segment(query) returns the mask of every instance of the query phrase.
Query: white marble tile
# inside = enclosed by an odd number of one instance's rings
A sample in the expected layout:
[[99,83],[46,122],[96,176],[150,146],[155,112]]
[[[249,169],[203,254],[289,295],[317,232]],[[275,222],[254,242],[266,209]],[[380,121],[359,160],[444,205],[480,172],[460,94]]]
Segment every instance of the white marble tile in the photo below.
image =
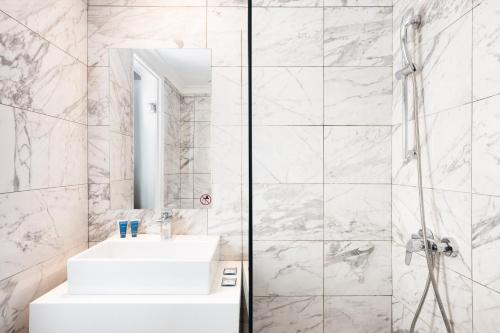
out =
[[392,6],[393,4],[393,0],[324,0],[324,6]]
[[209,7],[207,10],[207,48],[212,49],[212,66],[241,66],[247,57],[247,44],[243,45],[243,40],[247,38],[246,34],[247,16],[247,9],[243,7]]
[[192,148],[181,148],[180,151],[180,173],[183,174],[193,173],[194,171],[194,149]]
[[211,126],[212,132],[210,154],[212,169],[211,171],[213,182],[220,184],[240,184],[242,179],[242,167],[246,166],[242,162],[242,146],[247,143],[242,142],[243,135],[241,127],[237,126]]
[[70,54],[85,64],[87,60],[87,3],[83,0],[39,0],[35,1],[23,0],[6,0],[2,2],[2,11],[37,33],[53,44]]
[[66,260],[70,257],[88,248],[86,240],[84,243],[76,244],[75,247],[67,251],[62,251],[52,258],[45,262],[30,268],[18,274],[6,279],[0,281],[0,311],[2,320],[0,320],[0,331],[5,332],[28,332],[29,326],[28,320],[29,316],[29,304],[35,299],[47,292],[61,283],[66,279]]
[[194,147],[201,148],[210,148],[211,136],[211,123],[209,122],[194,122]]
[[176,235],[207,235],[207,210],[199,209],[190,210],[176,209],[172,220],[172,233]]
[[324,14],[324,61],[326,66],[392,66],[392,7],[330,7],[325,9]]
[[253,86],[254,95],[253,116],[254,125],[322,125],[323,121],[323,70],[319,67],[254,67]]
[[236,6],[247,7],[247,0],[207,0],[207,5],[210,6]]
[[180,177],[180,198],[183,199],[193,199],[194,184],[194,180],[192,172],[188,174],[181,174]]
[[88,30],[89,38],[88,42],[89,66],[97,65],[104,66],[108,64],[107,54],[109,48],[201,48],[206,47],[206,9],[202,7],[191,8],[187,7],[118,7],[90,6],[88,13]]
[[476,283],[474,283],[473,288],[474,295],[473,316],[474,316],[473,329],[473,333],[496,333],[500,324],[500,294]]
[[108,126],[88,126],[88,182],[97,184],[100,183],[108,183],[110,179],[110,134]]
[[0,219],[0,261],[2,268],[0,272],[0,280],[8,277],[51,258],[65,250],[70,249],[87,241],[87,185],[8,193],[0,195],[0,209],[3,213]]
[[358,184],[324,184],[325,199],[324,206],[324,238],[330,240],[391,240],[391,185],[385,185],[373,184],[368,185]]
[[102,214],[106,212],[110,207],[110,200],[111,196],[110,189],[110,184],[109,183],[105,184],[89,184],[88,202],[89,208],[89,215]]
[[323,269],[322,265],[323,245],[322,241],[254,241],[253,248],[254,266],[254,296],[302,296],[323,295]]
[[292,332],[315,333],[323,333],[323,297],[319,296],[313,296],[309,297],[255,297],[253,301],[254,307],[254,332],[263,333],[287,333]]
[[500,269],[496,263],[500,249],[500,197],[495,197],[479,195],[473,195],[472,210],[472,246],[473,268],[473,274],[474,280],[500,293]]
[[[414,318],[414,313],[404,306],[401,301],[393,297],[392,302],[392,332],[397,333],[405,333],[409,332],[413,318]],[[415,328],[415,332],[420,332],[435,333],[427,323],[424,323],[421,319],[417,321]]]
[[109,125],[109,67],[88,67],[88,125]]
[[500,40],[499,34],[500,28],[500,24],[498,20],[500,13],[500,3],[495,0],[483,0],[480,5],[475,8],[473,12],[474,17],[473,24],[473,79],[474,99],[476,100],[500,93],[500,65],[498,61],[499,54]]
[[324,138],[325,168],[324,172],[325,176],[325,183],[390,183],[391,144],[390,140],[391,136],[391,128],[388,126],[347,126],[343,127],[335,126],[329,126],[325,128]]
[[391,296],[335,296],[333,297],[325,297],[324,304],[324,324],[325,332],[373,333],[387,333],[391,332]]
[[109,155],[110,163],[110,180],[115,181],[128,179],[132,179],[133,175],[132,163],[133,161],[132,142],[133,138],[129,136],[120,134],[119,133],[111,132],[110,135],[110,157]]
[[323,50],[323,8],[255,8],[253,16],[254,17],[253,30],[253,66],[323,66],[323,60],[322,54]]
[[212,208],[208,210],[208,234],[217,235],[221,236],[220,250],[221,260],[241,260],[242,250],[242,234],[241,230],[242,210],[241,198],[242,188],[241,184],[212,184]]
[[[452,321],[452,325],[454,332],[461,333],[467,333],[472,331],[472,281],[465,277],[450,270],[446,270],[440,269],[436,274],[439,289],[444,306]],[[393,294],[401,303],[411,311],[414,312],[420,300],[425,281],[427,274],[427,265],[424,257],[418,255],[414,255],[410,266],[404,265],[405,251],[405,247],[395,246],[392,251],[393,263]],[[446,332],[433,292],[429,292],[421,314],[421,320],[430,326],[430,332]]]
[[127,209],[134,209],[133,203],[134,199],[133,190],[133,180],[127,179],[126,180],[112,181],[110,183],[110,209],[114,210]]
[[259,183],[323,183],[322,173],[323,167],[323,141],[322,139],[323,131],[322,127],[314,126],[293,126],[295,127],[281,126],[276,127],[255,127],[253,131],[254,161],[254,182]]
[[[471,33],[472,25],[472,16],[469,12],[454,24],[435,37],[419,46],[418,56],[414,59],[421,69],[421,74],[418,85],[421,87],[419,95],[422,100],[420,114],[427,114],[459,106],[471,102],[472,98],[472,37]],[[398,66],[395,70],[399,70]]]
[[110,63],[109,70],[109,90],[110,112],[110,124],[111,130],[125,134],[132,135],[133,131],[133,107],[132,103],[133,89],[132,83],[133,76],[132,71],[133,61],[131,49],[114,49],[109,51],[109,59]]
[[253,193],[254,207],[253,236],[255,240],[323,240],[323,184],[255,184]]
[[[430,115],[420,119],[420,140],[422,152],[422,161],[423,183],[425,187],[429,187],[447,190],[464,191],[470,191],[471,173],[471,104]],[[401,127],[397,125],[393,134],[392,147],[394,153],[392,157],[392,173],[393,183],[405,185],[416,185],[417,180],[416,175],[416,160],[406,163],[402,158],[402,138]],[[410,148],[414,141],[412,140],[414,124],[412,120],[409,125]]]
[[335,68],[327,67],[324,70],[324,101],[325,125],[390,125],[392,112],[392,69],[389,67],[357,67]]
[[391,273],[391,246],[390,241],[328,241],[324,243],[324,281],[325,295],[390,295],[392,292]]
[[180,124],[180,147],[185,148],[190,148],[194,147],[194,122],[190,121],[182,121]]
[[242,84],[241,77],[243,68],[235,67],[212,67],[212,87],[211,110],[211,123],[216,126],[237,125],[242,125]]
[[130,6],[128,7],[137,6],[206,6],[206,0],[88,0],[89,6]]
[[87,156],[86,144],[87,140],[87,126],[35,113],[1,105],[0,110],[0,117],[2,125],[2,143],[0,150],[5,160],[1,168],[2,172],[0,178],[0,192],[6,192],[60,186],[83,184],[87,182],[86,162]]
[[181,96],[180,101],[180,121],[183,122],[191,122],[195,120],[195,97],[189,96]]
[[321,7],[323,4],[323,0],[253,0],[252,3],[253,7]]
[[500,97],[494,97],[476,102],[473,105],[472,151],[472,192],[484,194],[500,195],[500,133],[497,124],[500,119],[500,113],[499,109],[500,101]]
[[6,15],[0,12],[0,29],[3,41],[0,46],[0,53],[2,57],[0,68],[0,103],[61,118],[78,122],[85,124],[87,120],[87,90],[86,86],[87,76],[87,69],[84,64],[60,50]]
[[[468,277],[471,277],[471,223],[470,219],[471,213],[471,194],[455,192],[426,189],[424,191],[424,200],[425,214],[427,226],[434,234],[436,238],[450,237],[456,240],[460,247],[458,256],[453,258],[451,257],[443,257],[441,266],[455,271]],[[392,225],[393,241],[400,246],[405,246],[411,235],[417,233],[421,226],[418,199],[418,192],[416,188],[403,186],[393,186],[392,201]]]
[[210,148],[194,148],[194,173],[210,174],[211,173],[210,154]]
[[211,120],[211,97],[196,97],[195,100],[195,121],[203,121],[210,122]]

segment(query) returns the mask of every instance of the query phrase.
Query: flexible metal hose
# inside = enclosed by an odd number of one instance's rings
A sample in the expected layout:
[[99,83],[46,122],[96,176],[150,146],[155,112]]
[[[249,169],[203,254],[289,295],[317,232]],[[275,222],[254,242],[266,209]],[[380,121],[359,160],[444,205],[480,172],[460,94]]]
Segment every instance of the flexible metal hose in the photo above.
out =
[[419,196],[419,202],[421,226],[425,250],[426,259],[428,270],[428,277],[425,290],[423,294],[411,325],[410,333],[414,333],[415,326],[420,314],[428,292],[429,286],[429,280],[432,285],[434,292],[447,332],[452,333],[453,331],[444,307],[439,291],[436,279],[434,273],[434,262],[433,255],[429,247],[427,236],[427,228],[425,218],[425,214],[423,194],[422,175],[420,136],[420,130],[418,112],[417,90],[415,74],[412,74],[413,94],[414,131],[417,168],[417,173]]

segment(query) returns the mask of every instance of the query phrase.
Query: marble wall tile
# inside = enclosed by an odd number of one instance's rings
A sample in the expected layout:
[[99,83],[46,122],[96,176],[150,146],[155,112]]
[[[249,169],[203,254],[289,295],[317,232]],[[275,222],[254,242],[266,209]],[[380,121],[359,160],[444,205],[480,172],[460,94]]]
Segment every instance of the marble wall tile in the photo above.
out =
[[500,322],[500,317],[497,315],[500,311],[500,294],[477,283],[474,283],[473,288],[474,292],[473,309],[473,314],[474,318],[473,329],[473,333],[495,333],[498,329]]
[[238,6],[247,7],[247,0],[207,0],[207,5],[210,6]]
[[0,272],[0,280],[6,278],[51,258],[64,251],[87,242],[87,185],[74,186],[10,193],[0,195],[0,209],[3,213],[0,219],[0,237],[1,243],[0,260],[2,268]]
[[324,139],[325,161],[325,183],[390,183],[390,165],[391,155],[390,142],[391,128],[387,126],[351,126],[347,127],[329,126],[325,128]]
[[392,15],[392,7],[354,7],[350,8],[344,7],[326,7],[324,13],[324,61],[327,66],[392,66],[392,43],[391,39]]
[[246,44],[242,45],[246,38],[247,14],[247,9],[243,7],[209,7],[207,10],[207,48],[212,49],[212,66],[241,66],[247,57]]
[[206,235],[207,233],[208,222],[207,219],[207,210],[199,209],[190,210],[174,209],[174,215],[172,221],[172,233],[176,235]]
[[194,147],[201,148],[209,148],[211,140],[210,141],[211,135],[211,123],[209,122],[194,122]]
[[126,6],[130,7],[137,6],[206,6],[206,0],[88,0],[89,6]]
[[472,151],[472,192],[484,194],[500,195],[500,158],[500,133],[496,125],[500,119],[500,111],[497,109],[500,104],[500,97],[494,97],[476,102],[473,105]]
[[500,81],[499,76],[500,70],[500,66],[498,62],[500,39],[499,35],[500,25],[498,18],[500,14],[500,2],[493,0],[483,0],[480,5],[473,9],[473,13],[474,17],[473,22],[473,65],[474,69],[473,74],[473,94],[475,100],[494,95],[500,93]]
[[180,191],[180,198],[185,199],[192,199],[193,197],[194,183],[194,178],[192,173],[188,173],[190,174],[181,174],[180,177],[180,182],[181,186]]
[[330,240],[391,240],[391,185],[375,185],[351,184],[324,184],[325,199],[324,204],[324,238]]
[[255,297],[253,301],[254,307],[254,332],[263,333],[287,333],[292,332],[319,333],[323,333],[323,297],[319,296],[313,296],[309,297]]
[[87,119],[86,91],[87,69],[84,64],[52,45],[5,14],[0,13],[0,27],[2,42],[0,46],[1,61],[0,70],[0,103],[3,104],[41,113],[60,118],[74,121],[85,124]]
[[393,0],[324,0],[324,6],[392,6],[393,4]]
[[392,112],[392,69],[389,67],[356,67],[336,68],[326,67],[324,70],[324,99],[325,125],[390,125]]
[[[418,85],[421,87],[420,97],[423,98],[421,114],[427,114],[459,106],[472,101],[472,37],[471,33],[472,25],[472,14],[468,13],[454,24],[435,37],[419,46],[420,50],[415,58],[415,62],[420,65],[422,71]],[[399,66],[395,68],[397,70]]]
[[110,183],[104,184],[89,184],[89,215],[104,214],[106,210],[110,209],[110,200],[111,196],[110,189]]
[[211,97],[196,97],[195,100],[195,121],[207,121],[207,122],[211,121]]
[[[425,216],[428,228],[434,233],[437,238],[450,237],[456,240],[460,247],[459,255],[456,257],[443,257],[441,266],[453,270],[467,277],[471,277],[471,198],[470,194],[457,192],[426,189],[424,191],[424,205],[426,212]],[[418,199],[418,191],[415,187],[397,186],[393,186],[392,199],[392,225],[393,241],[400,246],[404,247],[412,234],[417,233],[421,226]]]
[[323,184],[255,184],[253,195],[254,204],[253,237],[256,240],[323,240]]
[[108,183],[110,179],[110,134],[108,126],[88,126],[88,182],[97,184],[100,183]]
[[133,180],[129,179],[124,180],[114,181],[110,181],[110,209],[114,210],[125,209],[133,209],[134,205],[133,200],[134,200],[133,189]]
[[194,148],[194,173],[197,173],[208,174],[211,172],[210,159],[210,148]]
[[40,35],[50,42],[79,60],[84,64],[87,60],[87,3],[83,0],[39,0],[35,1],[25,0],[6,0],[2,2],[2,11]]
[[253,7],[320,7],[323,5],[322,0],[253,0],[252,3]]
[[[471,178],[471,104],[430,115],[420,119],[420,127],[421,139],[423,183],[425,187],[459,191],[469,191]],[[417,181],[416,174],[416,159],[407,164],[402,158],[402,138],[401,127],[394,127],[393,139],[392,172],[393,183],[405,185],[416,185]],[[409,137],[413,137],[413,122],[409,122]],[[414,142],[410,140],[410,148]]]
[[417,2],[409,0],[403,0],[395,2],[393,9],[394,13],[393,18],[394,30],[393,28],[395,50],[399,50],[399,29],[403,16],[407,14],[411,9],[417,14],[422,17],[422,23],[418,30],[418,34],[409,33],[409,38],[410,44],[417,39],[422,41],[426,41],[434,37],[471,10],[472,4],[472,0],[452,0],[430,1],[423,1]]
[[180,123],[180,147],[185,148],[190,148],[194,147],[194,122],[186,122],[184,121]]
[[195,120],[195,97],[191,96],[181,96],[180,99],[180,121],[183,122],[191,122]]
[[242,68],[234,67],[212,67],[212,76],[211,121],[214,126],[241,125],[242,123],[242,82],[241,78],[242,72]]
[[109,125],[110,121],[109,120],[109,67],[88,67],[88,125]]
[[323,131],[322,127],[314,126],[299,126],[293,127],[283,126],[274,127],[254,127],[254,182],[259,183],[323,183],[323,178],[322,174],[323,166],[323,150],[322,139]]
[[194,149],[192,148],[181,148],[180,151],[180,173],[182,174],[193,173],[194,171]]
[[242,129],[240,126],[216,126],[212,125],[210,160],[212,167],[212,179],[214,183],[223,184],[236,184],[241,183],[242,177],[242,168],[243,166],[241,156],[243,154],[241,148],[244,145]]
[[241,184],[216,184],[212,184],[212,194],[213,200],[211,208],[207,210],[208,216],[208,234],[221,236],[220,253],[222,260],[241,260],[242,252],[242,213],[241,194],[243,189]]
[[87,126],[19,109],[0,105],[0,115],[2,131],[2,146],[0,150],[6,161],[2,166],[0,180],[0,192],[7,192],[59,186],[82,184],[86,183],[87,173],[85,168],[87,156],[86,146],[87,136]]
[[133,62],[131,50],[127,49],[122,50],[114,49],[109,52],[110,61],[109,74],[109,90],[110,112],[110,124],[111,130],[125,134],[132,135],[133,129],[133,111],[132,98],[133,94],[132,79],[133,79],[132,70]]
[[254,94],[253,119],[255,125],[323,125],[323,70],[319,67],[256,67],[253,75]]
[[322,266],[323,246],[323,242],[313,241],[254,241],[253,247],[254,265],[254,296],[302,296],[323,295],[323,270]]
[[88,43],[89,65],[107,66],[108,62],[107,56],[109,48],[202,48],[206,46],[206,9],[201,7],[120,7],[90,6],[88,13],[88,30],[89,38]]
[[88,243],[85,241],[66,251],[62,251],[52,258],[38,265],[32,267],[20,273],[6,279],[0,281],[0,331],[5,332],[28,332],[29,303],[34,300],[62,282],[66,279],[66,260],[70,257],[86,249]]
[[111,148],[109,159],[110,157],[110,177],[111,181],[115,181],[129,179],[133,179],[133,169],[132,164],[133,160],[132,151],[132,142],[133,138],[127,135],[123,135],[115,132],[110,132],[110,150]]
[[324,243],[324,281],[325,295],[391,295],[392,291],[391,274],[391,245],[389,241],[328,241]]
[[253,48],[253,66],[323,66],[323,61],[322,53],[323,51],[323,13],[321,8],[255,8],[253,16],[254,17]]
[[496,264],[500,247],[500,197],[495,197],[479,195],[473,195],[472,202],[472,244],[473,272],[474,280],[485,286],[500,292],[500,268]]
[[194,174],[194,185],[193,198],[198,200],[204,194],[210,194],[211,192],[211,175],[209,174]]
[[375,333],[386,333],[391,332],[391,296],[338,296],[330,297],[325,297],[324,304],[324,326],[325,332]]
[[[401,301],[393,297],[392,300],[392,332],[397,333],[405,333],[409,332],[414,315],[414,313],[404,306]],[[415,328],[415,332],[431,332],[435,333],[428,324],[419,319],[416,324]]]
[[[451,321],[455,332],[472,332],[472,281],[464,276],[447,269],[438,269],[436,275],[439,288],[443,302]],[[393,289],[394,297],[398,300],[411,311],[415,311],[421,296],[427,274],[427,265],[424,257],[420,255],[414,255],[410,266],[404,265],[405,249],[396,245],[393,249]],[[426,303],[424,305],[421,315],[421,320],[429,325],[432,332],[446,332],[435,298],[433,293],[429,292]]]

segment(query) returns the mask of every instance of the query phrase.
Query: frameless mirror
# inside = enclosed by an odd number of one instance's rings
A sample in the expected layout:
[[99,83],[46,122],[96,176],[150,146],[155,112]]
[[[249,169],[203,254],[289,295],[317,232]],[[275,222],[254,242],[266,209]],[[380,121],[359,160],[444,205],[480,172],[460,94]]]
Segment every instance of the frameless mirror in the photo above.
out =
[[116,140],[120,141],[111,145],[111,205],[113,209],[151,209],[158,210],[165,207],[186,209],[193,208],[209,208],[212,200],[211,193],[210,143],[211,123],[211,55],[210,49],[115,49],[110,54],[110,77],[111,141]]

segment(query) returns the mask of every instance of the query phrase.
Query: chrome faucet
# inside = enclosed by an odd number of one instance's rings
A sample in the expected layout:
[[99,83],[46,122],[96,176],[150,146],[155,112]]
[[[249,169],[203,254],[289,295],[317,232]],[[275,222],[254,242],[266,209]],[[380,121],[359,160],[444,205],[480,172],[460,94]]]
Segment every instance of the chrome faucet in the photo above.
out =
[[171,229],[171,218],[173,217],[173,213],[172,209],[168,208],[166,209],[165,209],[161,212],[161,216],[159,220],[156,221],[160,223],[160,236],[161,240],[163,240],[170,239],[172,235]]
[[[443,238],[440,240],[435,239],[431,231],[428,229],[427,241],[428,243],[428,248],[432,255],[442,253],[448,256],[455,257],[459,254],[458,246],[454,240],[450,238]],[[417,234],[412,234],[410,239],[406,245],[406,249],[405,264],[410,265],[413,253],[421,251],[425,251],[425,246],[422,229],[420,229]]]

